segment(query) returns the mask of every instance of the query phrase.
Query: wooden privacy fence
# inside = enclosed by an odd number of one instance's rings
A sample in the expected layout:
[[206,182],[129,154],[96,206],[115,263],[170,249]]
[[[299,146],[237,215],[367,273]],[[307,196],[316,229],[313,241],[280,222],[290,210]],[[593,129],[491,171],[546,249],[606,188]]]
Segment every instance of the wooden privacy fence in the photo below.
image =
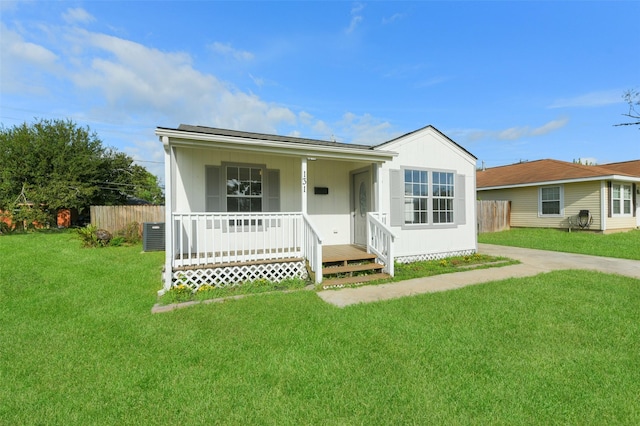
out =
[[477,200],[477,225],[479,233],[494,232],[510,229],[510,224],[511,202],[507,200]]
[[142,224],[146,222],[164,222],[165,218],[164,214],[165,210],[165,206],[145,205],[126,205],[122,206],[90,206],[91,224],[100,229],[105,229],[113,233],[119,230],[125,229],[130,223],[137,222],[142,228]]

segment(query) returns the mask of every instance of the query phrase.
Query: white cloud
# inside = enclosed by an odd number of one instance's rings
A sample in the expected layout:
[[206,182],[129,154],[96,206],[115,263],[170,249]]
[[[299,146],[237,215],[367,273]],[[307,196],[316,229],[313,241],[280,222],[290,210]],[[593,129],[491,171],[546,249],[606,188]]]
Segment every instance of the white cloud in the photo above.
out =
[[563,98],[555,101],[548,107],[551,108],[583,107],[596,107],[619,103],[623,102],[622,95],[623,91],[619,90],[609,90],[607,91],[603,91],[591,92],[571,98]]
[[[2,91],[6,94],[9,89],[32,90],[34,79],[24,70],[33,70],[55,96],[64,97],[65,102],[55,102],[56,113],[88,124],[103,136],[106,145],[115,146],[137,159],[148,161],[140,163],[161,177],[163,167],[152,162],[161,160],[162,151],[152,134],[155,126],[176,126],[183,123],[269,133],[276,133],[353,143],[372,144],[391,139],[390,124],[367,114],[359,116],[347,112],[338,122],[328,123],[305,111],[296,111],[243,91],[211,74],[198,70],[191,55],[184,52],[166,52],[123,38],[91,31],[74,26],[41,28],[47,42],[46,46],[30,42],[36,37],[27,33],[23,36],[0,25],[0,42],[3,64],[1,69]],[[237,52],[231,46],[219,44],[217,50],[233,55]],[[259,86],[263,80],[250,76]]]
[[74,24],[76,23],[83,24],[87,24],[95,21],[95,18],[84,9],[82,8],[69,8],[62,16],[65,21],[70,24]]
[[434,77],[424,80],[418,82],[415,86],[417,88],[424,88],[438,85],[446,82],[450,80],[452,78],[443,76],[438,76],[440,77]]
[[76,48],[72,50],[86,56],[75,58],[71,78],[79,88],[95,90],[102,94],[106,103],[102,108],[105,113],[116,113],[131,117],[148,116],[157,121],[160,117],[176,124],[181,122],[256,131],[275,132],[279,123],[291,124],[296,122],[296,115],[287,108],[265,102],[256,96],[239,91],[210,74],[203,73],[194,68],[191,56],[181,52],[165,52],[117,37],[77,29],[69,38]]
[[399,134],[391,130],[391,124],[374,117],[367,113],[359,116],[351,112],[348,112],[343,115],[343,120],[339,123],[341,127],[340,135],[345,135],[348,142],[356,144],[371,145],[375,145],[392,139]]
[[262,78],[255,77],[251,74],[249,74],[249,76],[256,86],[260,87],[264,86],[265,82],[266,81]]
[[393,23],[400,20],[404,18],[405,14],[400,13],[396,13],[391,16],[391,17],[382,19],[382,23],[385,25]]
[[558,118],[560,119],[553,120],[541,126],[533,128],[529,126],[512,127],[502,130],[477,130],[457,131],[457,133],[465,134],[469,141],[476,141],[482,139],[492,139],[513,141],[528,137],[545,135],[561,128],[567,125],[570,120],[567,118]]
[[354,3],[351,10],[351,20],[349,26],[345,31],[347,34],[351,34],[364,19],[360,13],[364,9],[364,5],[360,3]]
[[54,74],[58,73],[58,55],[43,46],[27,41],[18,33],[10,30],[2,23],[0,23],[0,55],[2,62],[0,69],[0,83],[3,92],[12,93],[38,93],[42,94],[49,91],[41,79],[42,70]]
[[319,135],[320,136],[315,136],[315,138],[322,139],[329,139],[332,135],[332,131],[330,127],[325,122],[321,120],[317,120],[313,126],[312,127],[314,133]]
[[562,118],[550,121],[542,126],[535,128],[531,131],[531,135],[536,136],[543,135],[552,132],[565,126],[569,122],[569,118]]
[[301,111],[298,115],[298,117],[301,123],[306,125],[310,124],[313,118],[314,117],[310,114],[304,111]]
[[225,56],[229,56],[237,60],[244,61],[249,61],[254,58],[254,54],[250,52],[246,51],[238,50],[234,48],[228,43],[214,42],[209,46],[211,50],[217,53]]

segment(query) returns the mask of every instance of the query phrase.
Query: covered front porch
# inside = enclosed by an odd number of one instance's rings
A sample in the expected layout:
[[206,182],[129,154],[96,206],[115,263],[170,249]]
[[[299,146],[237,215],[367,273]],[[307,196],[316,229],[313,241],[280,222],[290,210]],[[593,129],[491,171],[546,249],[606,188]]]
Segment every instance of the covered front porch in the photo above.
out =
[[[164,287],[166,291],[180,281],[196,288],[208,280],[220,285],[261,278],[280,280],[290,277],[312,277],[315,283],[323,282],[322,256],[325,245],[355,244],[381,257],[391,259],[393,237],[385,222],[385,216],[377,213],[380,196],[378,173],[382,164],[394,157],[394,153],[372,150],[366,146],[356,146],[203,128],[182,127],[178,129],[159,129],[156,133],[160,135],[165,149],[166,209],[166,253]],[[392,259],[386,268],[393,272]]]
[[[357,270],[348,262],[368,258],[375,260],[373,269],[380,269],[383,273],[393,276],[393,244],[394,236],[384,222],[384,215],[368,212],[366,216],[366,245],[345,244],[339,245],[323,245],[323,237],[314,225],[312,219],[308,214],[295,212],[238,214],[222,213],[173,213],[171,223],[172,231],[170,269],[165,268],[165,290],[179,282],[195,289],[204,284],[223,286],[231,283],[262,278],[277,281],[289,278],[310,278],[319,285],[327,274],[348,273]],[[327,265],[342,269],[326,269]]]

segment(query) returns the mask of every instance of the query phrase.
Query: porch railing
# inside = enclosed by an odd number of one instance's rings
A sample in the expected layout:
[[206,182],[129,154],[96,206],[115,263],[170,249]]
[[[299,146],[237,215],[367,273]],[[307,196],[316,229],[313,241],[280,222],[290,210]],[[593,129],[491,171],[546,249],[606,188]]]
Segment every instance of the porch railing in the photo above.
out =
[[383,222],[386,222],[386,215],[375,212],[371,212],[367,214],[367,251],[375,254],[384,265],[383,271],[394,277],[394,267],[393,244],[396,237],[389,227]]
[[309,265],[309,269],[313,272],[316,284],[320,284],[322,281],[322,238],[313,225],[309,217],[305,214],[303,214],[303,229],[304,253]]
[[298,212],[289,213],[172,213],[173,238],[172,245],[174,252],[172,257],[174,267],[260,261],[305,257],[303,252],[302,227],[303,215]]

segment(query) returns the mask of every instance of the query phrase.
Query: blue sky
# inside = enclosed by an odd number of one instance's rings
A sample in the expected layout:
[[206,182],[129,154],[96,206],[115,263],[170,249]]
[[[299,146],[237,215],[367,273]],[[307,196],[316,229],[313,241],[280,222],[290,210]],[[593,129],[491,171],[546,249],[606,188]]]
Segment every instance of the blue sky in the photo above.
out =
[[637,38],[640,1],[448,1],[395,2],[297,1],[14,1],[0,0],[0,120],[6,128],[37,118],[72,120],[97,132],[103,143],[131,155],[147,168],[162,177],[163,150],[154,133],[155,126],[176,127],[183,123],[373,145],[431,124],[465,147],[489,167],[545,157],[568,161],[579,158],[599,163],[640,159],[640,130],[636,127],[615,127],[628,109],[621,96],[626,89],[640,89],[640,49]]

